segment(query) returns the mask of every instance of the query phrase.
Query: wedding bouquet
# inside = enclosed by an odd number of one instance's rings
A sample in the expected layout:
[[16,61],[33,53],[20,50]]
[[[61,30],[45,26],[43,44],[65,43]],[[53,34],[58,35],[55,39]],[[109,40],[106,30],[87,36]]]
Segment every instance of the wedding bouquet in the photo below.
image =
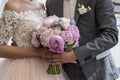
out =
[[[80,35],[79,31],[76,25],[75,26],[75,21],[73,20],[68,19],[64,18],[60,18],[54,15],[55,16],[50,16],[45,19],[42,24],[42,25],[38,31],[33,31],[32,38],[32,40],[31,41],[34,47],[39,47],[41,44],[43,47],[47,47],[49,50],[49,51],[51,54],[52,56],[52,53],[57,54],[63,53],[64,51],[68,52],[73,51],[71,50],[75,47],[78,47],[79,46],[78,42]],[[53,74],[53,75],[57,74],[61,74],[60,73],[59,65],[49,65],[49,67],[47,71],[48,74]]]

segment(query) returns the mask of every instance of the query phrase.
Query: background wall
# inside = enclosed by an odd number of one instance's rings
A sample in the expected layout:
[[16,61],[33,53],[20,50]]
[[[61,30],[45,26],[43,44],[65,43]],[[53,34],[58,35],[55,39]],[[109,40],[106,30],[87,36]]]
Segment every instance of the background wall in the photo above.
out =
[[111,0],[116,3],[120,3],[120,0]]

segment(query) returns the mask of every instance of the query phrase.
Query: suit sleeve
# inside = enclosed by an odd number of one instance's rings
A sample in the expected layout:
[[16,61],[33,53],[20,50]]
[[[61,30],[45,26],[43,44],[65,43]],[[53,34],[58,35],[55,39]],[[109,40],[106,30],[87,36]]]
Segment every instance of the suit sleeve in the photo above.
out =
[[95,13],[96,20],[97,24],[98,30],[100,33],[98,37],[82,46],[79,47],[74,49],[75,54],[76,53],[78,61],[79,61],[80,65],[82,65],[88,62],[94,58],[99,54],[101,54],[106,51],[108,50],[117,44],[118,40],[118,30],[116,26],[116,21],[114,13],[114,7],[111,1],[109,0],[96,0]]

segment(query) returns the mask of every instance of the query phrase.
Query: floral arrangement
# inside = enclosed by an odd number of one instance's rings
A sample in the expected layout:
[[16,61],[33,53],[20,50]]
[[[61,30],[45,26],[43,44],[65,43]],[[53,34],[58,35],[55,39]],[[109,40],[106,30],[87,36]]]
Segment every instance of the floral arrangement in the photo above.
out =
[[[79,46],[78,41],[80,37],[80,34],[78,29],[76,25],[75,26],[75,21],[73,20],[68,19],[64,18],[60,18],[54,15],[55,16],[50,16],[45,19],[42,24],[42,25],[38,31],[33,31],[32,38],[32,40],[31,41],[33,46],[35,47],[39,47],[41,44],[43,47],[47,47],[48,48],[50,53],[52,54],[52,53],[56,54],[54,53],[58,54],[63,53],[65,51],[70,52],[68,51],[72,51],[72,49]],[[57,74],[61,74],[60,73],[59,65],[50,65],[47,71],[48,74],[53,74],[53,75]]]

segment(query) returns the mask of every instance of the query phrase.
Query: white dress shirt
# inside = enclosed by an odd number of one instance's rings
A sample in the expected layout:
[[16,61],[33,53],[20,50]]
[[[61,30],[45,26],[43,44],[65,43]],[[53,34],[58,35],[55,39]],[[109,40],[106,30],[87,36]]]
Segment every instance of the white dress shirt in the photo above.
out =
[[65,18],[67,18],[74,19],[74,15],[76,6],[77,0],[63,0],[63,14]]

